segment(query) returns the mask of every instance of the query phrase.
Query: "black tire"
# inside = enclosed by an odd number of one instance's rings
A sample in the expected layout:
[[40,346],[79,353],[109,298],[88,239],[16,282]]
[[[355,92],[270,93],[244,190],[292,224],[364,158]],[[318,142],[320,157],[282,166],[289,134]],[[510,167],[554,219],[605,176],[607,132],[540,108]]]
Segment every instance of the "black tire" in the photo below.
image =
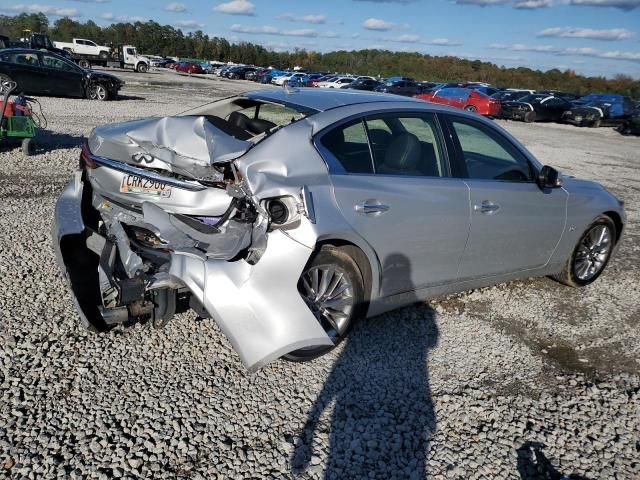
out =
[[104,51],[101,51],[99,54],[100,61],[101,60],[106,61],[108,58],[108,53]]
[[527,123],[532,123],[536,121],[536,112],[534,111],[530,111],[532,112],[527,112],[524,117],[524,122]]
[[[572,287],[583,287],[593,282],[599,277],[606,267],[611,257],[612,252],[617,240],[617,237],[615,225],[611,218],[605,215],[601,215],[591,224],[584,231],[577,243],[563,270],[552,277],[559,282]],[[600,266],[587,278],[581,278],[576,273],[577,266],[576,262],[580,260],[581,249],[585,247],[591,232],[600,227],[607,229],[609,236],[608,248]]]
[[148,67],[145,63],[141,62],[136,66],[136,71],[140,73],[145,73],[148,71]]
[[471,105],[468,105],[464,107],[464,110],[471,112],[477,112],[477,110],[475,106]]
[[[339,248],[324,246],[310,259],[302,273],[298,288],[305,299],[303,280],[306,274],[314,270],[331,269],[342,274],[341,281],[345,278],[346,284],[338,283],[333,290],[344,288],[344,292],[340,293],[340,298],[344,298],[351,306],[349,313],[343,323],[339,333],[330,323],[322,312],[316,310],[314,313],[333,342],[333,346],[325,346],[296,350],[282,356],[286,361],[301,362],[310,361],[323,355],[334,349],[347,335],[358,317],[364,314],[364,283],[362,274],[353,258]],[[327,299],[331,301],[331,296]]]
[[603,120],[599,118],[592,122],[590,126],[590,127],[595,128],[599,128],[601,125],[602,121]]
[[101,84],[97,84],[90,86],[87,95],[88,98],[92,100],[107,101],[111,98],[110,92],[107,87]]
[[[9,82],[13,82],[12,78],[9,76],[5,74],[0,73],[0,83]],[[19,88],[19,86],[15,88]]]
[[82,59],[78,61],[78,66],[79,66],[84,69],[89,69],[91,65],[89,61],[85,59]]
[[30,156],[34,154],[35,152],[35,143],[33,138],[24,138],[22,141],[22,150],[24,155],[26,156]]

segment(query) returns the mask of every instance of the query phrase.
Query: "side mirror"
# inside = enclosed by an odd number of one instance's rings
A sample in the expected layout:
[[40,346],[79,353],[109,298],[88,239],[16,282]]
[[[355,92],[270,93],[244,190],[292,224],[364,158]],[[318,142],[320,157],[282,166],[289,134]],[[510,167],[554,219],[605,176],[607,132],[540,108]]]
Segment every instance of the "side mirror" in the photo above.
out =
[[562,186],[562,181],[560,173],[554,168],[545,164],[541,170],[537,178],[537,182],[538,186],[542,189],[549,188],[557,188]]

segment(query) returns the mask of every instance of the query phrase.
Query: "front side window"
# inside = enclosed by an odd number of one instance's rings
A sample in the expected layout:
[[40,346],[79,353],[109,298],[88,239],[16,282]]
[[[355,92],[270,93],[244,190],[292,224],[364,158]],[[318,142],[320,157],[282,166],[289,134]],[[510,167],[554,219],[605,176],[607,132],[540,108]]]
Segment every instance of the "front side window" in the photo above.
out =
[[72,72],[77,71],[76,67],[58,58],[46,54],[42,56],[43,65],[47,68],[63,71]]
[[468,119],[459,117],[450,117],[451,132],[453,141],[457,144],[466,173],[466,177],[472,179],[528,182],[533,180],[533,167],[520,151],[507,139],[498,132],[494,131],[489,127]]

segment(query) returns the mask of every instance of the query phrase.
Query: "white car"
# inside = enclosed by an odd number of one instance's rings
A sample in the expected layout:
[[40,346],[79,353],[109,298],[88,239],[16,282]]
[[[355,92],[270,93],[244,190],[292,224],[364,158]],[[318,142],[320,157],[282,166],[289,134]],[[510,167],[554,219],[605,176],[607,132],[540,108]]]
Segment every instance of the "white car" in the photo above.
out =
[[352,77],[342,76],[344,77],[337,77],[332,80],[326,82],[322,82],[319,86],[321,88],[340,88],[356,80]]
[[280,86],[284,85],[287,81],[293,80],[300,79],[306,76],[308,74],[299,72],[297,73],[284,75],[279,77],[273,78],[272,83]]

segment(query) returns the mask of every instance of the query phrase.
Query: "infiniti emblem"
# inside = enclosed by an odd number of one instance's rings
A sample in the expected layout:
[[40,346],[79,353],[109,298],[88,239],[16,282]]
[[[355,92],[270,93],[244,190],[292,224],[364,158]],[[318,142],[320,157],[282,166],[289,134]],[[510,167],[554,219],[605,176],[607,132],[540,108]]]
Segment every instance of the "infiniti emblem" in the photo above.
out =
[[132,160],[137,163],[143,163],[141,162],[149,163],[153,162],[154,158],[153,156],[147,153],[139,152],[132,155]]

